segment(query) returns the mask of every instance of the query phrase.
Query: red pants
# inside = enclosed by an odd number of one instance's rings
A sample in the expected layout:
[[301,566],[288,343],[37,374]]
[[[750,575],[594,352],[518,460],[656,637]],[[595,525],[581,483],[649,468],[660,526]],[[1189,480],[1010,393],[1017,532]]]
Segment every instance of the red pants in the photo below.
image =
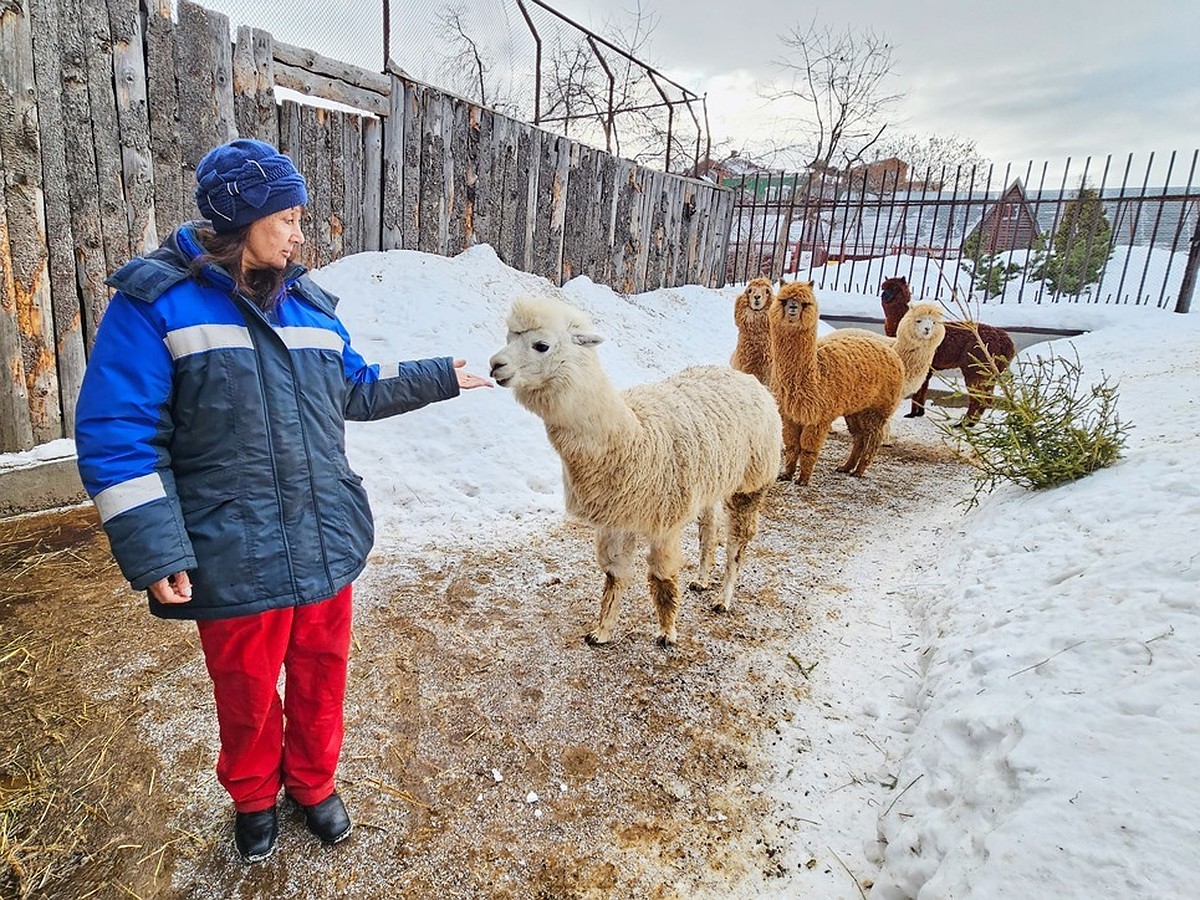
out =
[[[221,747],[216,770],[218,779],[231,796],[238,812],[255,812],[274,806],[281,784],[300,805],[318,804],[335,790],[334,777],[344,735],[343,714],[351,620],[351,586],[346,587],[333,597],[320,602],[243,617],[198,622],[200,640],[214,688]],[[277,688],[281,665],[286,671],[282,703]]]

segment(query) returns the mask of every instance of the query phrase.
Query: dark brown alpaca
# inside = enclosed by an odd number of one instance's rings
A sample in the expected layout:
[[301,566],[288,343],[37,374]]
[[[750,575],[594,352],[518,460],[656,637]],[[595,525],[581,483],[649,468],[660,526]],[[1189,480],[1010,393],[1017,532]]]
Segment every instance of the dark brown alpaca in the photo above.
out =
[[[1015,354],[1015,347],[1010,337],[1003,329],[983,323],[946,321],[945,335],[934,356],[929,374],[920,388],[913,396],[910,411],[905,417],[922,416],[930,379],[934,370],[961,369],[970,398],[968,408],[960,424],[973,425],[985,409],[982,396],[993,393],[995,375],[1007,369]],[[904,276],[885,279],[881,287],[881,300],[885,318],[885,331],[890,336],[895,336],[899,322],[909,307],[911,292]]]

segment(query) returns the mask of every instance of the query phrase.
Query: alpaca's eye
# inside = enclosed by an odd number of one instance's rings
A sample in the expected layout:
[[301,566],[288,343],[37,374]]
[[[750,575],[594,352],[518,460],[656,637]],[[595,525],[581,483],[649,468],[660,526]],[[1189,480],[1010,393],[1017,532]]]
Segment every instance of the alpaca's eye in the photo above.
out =
[[532,348],[539,353],[543,353],[549,350],[549,344],[543,341],[537,341],[532,344]]

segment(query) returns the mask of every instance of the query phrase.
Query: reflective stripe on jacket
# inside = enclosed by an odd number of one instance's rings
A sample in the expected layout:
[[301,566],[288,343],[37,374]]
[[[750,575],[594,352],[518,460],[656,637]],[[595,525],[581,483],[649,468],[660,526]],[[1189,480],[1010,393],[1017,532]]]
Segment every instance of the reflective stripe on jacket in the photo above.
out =
[[95,503],[121,570],[136,590],[183,569],[189,571],[194,593],[189,603],[165,606],[150,598],[151,612],[166,618],[209,619],[243,615],[330,598],[362,572],[375,535],[367,497],[345,454],[344,421],[384,418],[459,394],[451,358],[399,362],[397,376],[384,378],[351,347],[348,333],[335,314],[337,299],[312,282],[298,265],[287,273],[284,295],[269,316],[238,293],[227,272],[210,264],[193,277],[188,266],[201,251],[191,225],[184,225],[150,256],[130,262],[108,280],[117,290],[103,316],[76,406],[76,447],[82,482]]

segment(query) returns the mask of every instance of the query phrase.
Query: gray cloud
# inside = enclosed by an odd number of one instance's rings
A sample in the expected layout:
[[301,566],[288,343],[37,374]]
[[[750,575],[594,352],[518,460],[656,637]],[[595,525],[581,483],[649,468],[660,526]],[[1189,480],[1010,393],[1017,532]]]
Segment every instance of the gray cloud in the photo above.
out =
[[[645,5],[659,21],[651,42],[652,61],[669,72],[683,72],[697,91],[730,72],[743,70],[761,83],[779,75],[771,65],[783,52],[777,36],[793,26],[806,26],[812,17],[833,27],[869,28],[895,43],[896,88],[908,95],[895,116],[905,131],[959,135],[976,141],[980,152],[996,161],[1194,149],[1200,142],[1200,79],[1192,72],[1200,23],[1200,4],[1190,0],[1163,0],[1131,7],[1125,0],[1017,0],[987,8],[932,0],[862,0],[852,5],[801,7],[779,0],[743,0],[722,7],[719,15],[690,0],[645,0]],[[623,3],[619,13],[602,0],[551,0],[551,4],[585,24],[595,25],[614,15],[628,17],[632,3]],[[779,110],[765,111],[760,133],[778,128]],[[749,95],[739,113],[759,104]],[[713,132],[729,131],[714,120]]]

